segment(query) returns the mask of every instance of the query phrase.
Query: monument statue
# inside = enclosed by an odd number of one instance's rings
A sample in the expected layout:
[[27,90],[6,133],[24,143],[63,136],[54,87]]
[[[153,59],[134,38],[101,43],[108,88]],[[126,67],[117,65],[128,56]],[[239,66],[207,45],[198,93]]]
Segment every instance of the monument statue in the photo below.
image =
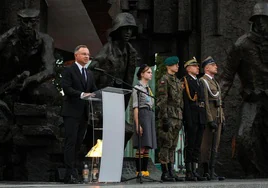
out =
[[[123,12],[125,13],[119,13],[114,19],[109,34],[110,39],[103,47],[93,60],[93,61],[89,66],[90,69],[93,70],[96,83],[96,86],[100,89],[108,86],[126,89],[132,89],[131,86],[133,81],[136,65],[137,67],[137,52],[134,48],[129,41],[132,36],[136,36],[137,32],[137,27],[136,22],[133,16],[129,13]],[[133,133],[133,126],[126,122],[126,128],[125,145],[131,137]],[[114,79],[101,72],[94,71],[94,68],[99,68],[104,70],[108,74],[112,76],[117,79]],[[125,108],[127,108],[131,93],[125,95]],[[128,83],[124,84],[123,82]]]
[[[4,180],[27,180],[35,172],[31,168],[31,175],[27,169],[27,164],[34,166],[39,162],[33,160],[32,154],[42,156],[39,160],[41,161],[46,157],[42,152],[47,152],[46,145],[52,142],[57,143],[58,126],[61,122],[57,114],[57,107],[53,106],[55,98],[59,96],[59,93],[53,84],[52,79],[55,74],[55,61],[54,54],[53,39],[48,35],[37,31],[37,27],[39,22],[39,10],[31,9],[24,9],[17,12],[18,20],[18,25],[12,28],[0,36],[0,116],[0,143],[1,147],[0,158],[0,164],[4,166],[0,176],[1,177],[3,173]],[[43,147],[42,151],[33,149]],[[42,173],[44,175],[48,169],[44,169]],[[33,152],[29,154],[26,150]]]
[[36,28],[39,22],[39,10],[31,9],[24,9],[17,12],[19,26],[12,28],[2,35],[0,37],[0,83],[2,87],[0,87],[0,95],[4,95],[4,98],[7,98],[6,95],[14,95],[15,92],[18,97],[11,99],[16,101],[35,104],[43,104],[52,102],[54,96],[57,95],[57,91],[50,80],[55,75],[55,65],[53,39],[48,35],[37,31]]
[[[99,68],[103,69],[109,74],[131,85],[132,85],[134,75],[137,64],[137,52],[130,43],[129,41],[131,37],[137,35],[137,28],[135,20],[133,16],[129,13],[119,13],[113,21],[113,26],[110,31],[109,35],[110,37],[110,41],[106,43],[100,51],[95,57],[93,61],[89,66],[90,69]],[[103,88],[107,86],[110,86],[122,88],[126,88],[130,89],[131,88],[118,80],[112,79],[108,76],[100,72],[95,71],[94,76],[95,74],[96,83],[98,88]]]
[[267,158],[268,152],[267,148],[268,140],[268,121],[267,117],[268,111],[268,2],[259,2],[254,7],[253,13],[249,20],[252,22],[250,31],[242,36],[237,40],[229,54],[227,63],[226,63],[224,72],[221,76],[221,86],[224,100],[234,80],[235,75],[237,74],[241,83],[241,94],[243,101],[241,105],[241,109],[239,119],[239,128],[237,137],[238,149],[237,147],[238,155],[238,159],[242,166],[247,176],[257,177],[263,177],[268,175],[268,163]]

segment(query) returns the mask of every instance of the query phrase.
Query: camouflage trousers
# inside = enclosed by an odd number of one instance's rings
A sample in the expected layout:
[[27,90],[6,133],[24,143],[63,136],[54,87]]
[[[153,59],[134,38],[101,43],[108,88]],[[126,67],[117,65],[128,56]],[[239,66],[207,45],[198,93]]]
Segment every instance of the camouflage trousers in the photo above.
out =
[[175,159],[174,154],[175,156],[175,150],[177,146],[179,135],[179,131],[181,130],[182,126],[182,121],[178,119],[176,119],[170,118],[172,127],[171,125],[168,132],[164,132],[162,128],[162,122],[160,119],[157,132],[158,133],[157,138],[158,138],[158,142],[159,154],[158,153],[159,160],[162,164],[173,163],[174,163]]

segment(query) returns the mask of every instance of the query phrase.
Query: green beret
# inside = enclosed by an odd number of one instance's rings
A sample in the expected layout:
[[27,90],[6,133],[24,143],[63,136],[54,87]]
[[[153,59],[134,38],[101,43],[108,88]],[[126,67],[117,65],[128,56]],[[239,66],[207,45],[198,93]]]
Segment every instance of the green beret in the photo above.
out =
[[179,62],[179,58],[176,56],[172,56],[167,58],[166,58],[164,62],[165,65],[167,66],[171,66],[175,64],[178,64]]
[[199,65],[195,57],[192,57],[194,58],[190,60],[186,62],[185,61],[184,68],[188,67],[186,66]]

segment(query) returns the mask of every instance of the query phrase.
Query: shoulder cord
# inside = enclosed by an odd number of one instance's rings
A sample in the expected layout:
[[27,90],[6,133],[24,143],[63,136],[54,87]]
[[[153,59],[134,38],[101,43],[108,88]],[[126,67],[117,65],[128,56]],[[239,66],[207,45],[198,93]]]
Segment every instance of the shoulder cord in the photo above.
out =
[[[213,94],[211,90],[207,81],[208,80],[203,79],[205,78],[200,78],[200,80],[203,80],[206,85],[207,89],[207,90],[209,93],[213,98],[216,98],[220,99],[220,103],[221,103],[220,105],[222,105],[222,100],[221,97],[220,92],[220,88],[217,82],[214,83],[216,83],[219,90],[219,91],[216,92],[216,94]],[[222,106],[220,106],[218,109],[219,111],[220,109],[219,116],[220,119],[219,120],[221,124],[223,121],[223,113]]]
[[[210,95],[214,98],[218,98],[220,93],[218,90],[215,95],[214,93],[213,95],[213,92],[212,92],[208,83],[207,80],[206,80],[202,78],[199,78],[204,81],[205,84]],[[219,88],[218,84],[216,83],[218,88]]]
[[188,82],[186,78],[187,77],[184,77],[184,81],[186,92],[188,96],[188,98],[192,101],[197,101],[198,97],[197,98],[197,93],[195,92],[194,96],[192,99],[190,92]]

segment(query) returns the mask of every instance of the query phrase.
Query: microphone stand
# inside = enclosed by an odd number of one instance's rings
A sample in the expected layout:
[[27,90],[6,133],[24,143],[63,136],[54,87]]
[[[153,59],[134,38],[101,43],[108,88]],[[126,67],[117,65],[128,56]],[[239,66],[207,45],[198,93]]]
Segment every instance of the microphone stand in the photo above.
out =
[[[151,181],[147,181],[149,182],[158,182],[162,183],[164,181],[160,180],[156,180],[150,177],[146,177],[142,176],[141,171],[141,141],[140,130],[140,126],[138,126],[138,140],[139,158],[139,171],[137,176],[127,179],[120,181],[122,182],[131,181],[129,180],[137,179],[137,182],[138,180],[141,185],[144,181],[142,180],[143,178]],[[99,68],[93,68],[93,70],[101,72],[107,76],[113,79],[114,80],[118,81],[125,84],[127,86],[136,90],[137,90],[138,106],[138,110],[139,108],[139,97],[140,93],[142,93],[154,99],[156,99],[156,97],[150,95],[150,94],[143,91],[131,85],[120,79],[115,77],[112,75],[108,73],[104,70]]]

